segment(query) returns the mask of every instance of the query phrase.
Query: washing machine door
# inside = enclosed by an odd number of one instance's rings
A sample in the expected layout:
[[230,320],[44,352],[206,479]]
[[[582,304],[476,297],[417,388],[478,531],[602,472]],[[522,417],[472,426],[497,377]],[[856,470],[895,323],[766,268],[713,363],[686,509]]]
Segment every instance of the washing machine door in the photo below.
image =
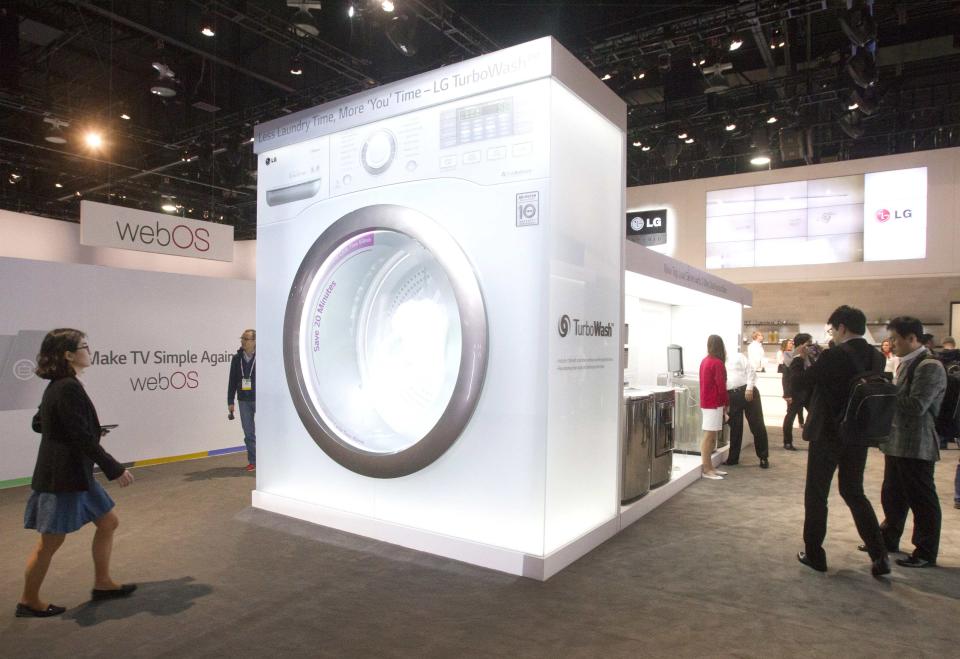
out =
[[321,449],[340,464],[362,475],[384,478],[404,476],[420,470],[440,457],[458,438],[469,421],[482,389],[488,355],[486,311],[479,284],[467,257],[451,235],[435,221],[418,211],[396,205],[375,205],[355,210],[332,224],[310,248],[294,279],[285,312],[283,353],[289,390],[302,422]]

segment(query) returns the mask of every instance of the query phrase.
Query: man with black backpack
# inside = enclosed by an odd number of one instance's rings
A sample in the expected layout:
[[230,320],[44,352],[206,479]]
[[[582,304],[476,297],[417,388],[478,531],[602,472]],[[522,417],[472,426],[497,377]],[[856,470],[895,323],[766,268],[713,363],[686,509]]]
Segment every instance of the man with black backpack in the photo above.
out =
[[886,440],[879,443],[885,458],[885,468],[881,497],[885,518],[880,526],[887,551],[897,551],[908,513],[912,510],[914,517],[913,543],[916,548],[909,557],[896,559],[898,566],[919,568],[935,566],[938,553],[942,515],[934,480],[935,461],[939,460],[937,421],[947,384],[947,377],[943,365],[921,342],[924,327],[916,318],[901,316],[890,321],[888,325],[893,351],[900,359],[896,381],[898,389],[892,431]]
[[[832,329],[835,346],[825,351],[811,367],[799,373],[792,383],[795,391],[805,391],[810,402],[809,413],[803,432],[803,439],[809,441],[805,494],[804,549],[797,556],[801,563],[822,573],[827,570],[826,554],[823,548],[827,525],[827,501],[834,472],[838,472],[840,494],[849,508],[872,561],[871,571],[874,576],[890,573],[889,561],[875,512],[863,489],[863,479],[869,443],[862,439],[846,418],[852,390],[867,378],[857,378],[865,373],[883,375],[886,359],[862,337],[866,329],[866,316],[858,309],[843,305],[833,312],[828,321]],[[805,347],[797,350],[801,359],[806,357]]]

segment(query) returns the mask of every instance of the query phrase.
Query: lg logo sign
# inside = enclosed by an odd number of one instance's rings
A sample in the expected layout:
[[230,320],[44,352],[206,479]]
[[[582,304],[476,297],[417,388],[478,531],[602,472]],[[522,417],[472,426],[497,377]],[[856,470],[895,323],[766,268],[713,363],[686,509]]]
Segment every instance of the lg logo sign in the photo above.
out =
[[885,223],[891,219],[912,218],[912,209],[896,210],[892,213],[887,209],[881,209],[876,211],[875,216],[880,223]]

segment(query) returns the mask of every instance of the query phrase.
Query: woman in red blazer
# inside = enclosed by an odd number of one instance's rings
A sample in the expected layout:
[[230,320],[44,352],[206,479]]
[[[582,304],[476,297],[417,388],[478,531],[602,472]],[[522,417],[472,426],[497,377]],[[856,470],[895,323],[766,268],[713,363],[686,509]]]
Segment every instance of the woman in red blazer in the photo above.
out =
[[728,403],[725,366],[726,354],[722,337],[715,335],[710,335],[707,342],[707,355],[701,362],[699,375],[700,383],[700,405],[702,412],[704,436],[701,444],[702,474],[706,479],[721,480],[726,473],[715,469],[712,462],[712,454],[716,445],[717,434],[721,430],[724,420],[725,408]]

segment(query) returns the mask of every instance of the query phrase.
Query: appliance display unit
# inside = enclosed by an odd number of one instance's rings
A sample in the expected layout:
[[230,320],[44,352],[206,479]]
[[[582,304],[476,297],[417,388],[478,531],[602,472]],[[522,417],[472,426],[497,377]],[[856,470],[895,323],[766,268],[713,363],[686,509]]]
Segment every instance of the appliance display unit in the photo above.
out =
[[658,487],[668,482],[671,477],[673,461],[674,434],[675,393],[673,387],[655,387],[653,393],[654,432],[651,444],[652,453],[651,462],[651,489]]
[[651,392],[638,389],[625,389],[623,397],[623,438],[621,492],[621,503],[626,504],[640,498],[650,490],[651,476],[651,459],[653,452],[651,444],[654,432],[654,400]]
[[[560,549],[589,535],[598,538],[616,526],[619,410],[622,399],[620,360],[621,243],[625,105],[549,37],[467,61],[270,122],[258,130],[258,272],[258,424],[265,439],[259,451],[255,507],[517,574],[545,578],[576,558]],[[593,392],[589,408],[581,404],[586,390]]]

